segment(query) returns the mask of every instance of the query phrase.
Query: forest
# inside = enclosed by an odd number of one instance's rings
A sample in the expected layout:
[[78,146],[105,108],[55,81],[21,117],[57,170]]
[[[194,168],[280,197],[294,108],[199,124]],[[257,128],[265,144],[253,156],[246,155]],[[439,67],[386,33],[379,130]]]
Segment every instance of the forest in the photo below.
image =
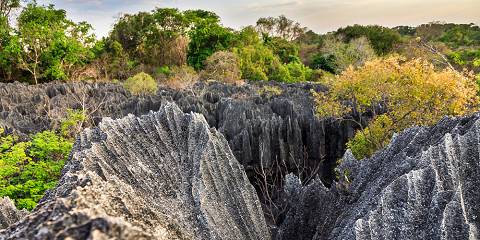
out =
[[[480,27],[474,24],[463,24],[432,22],[416,26],[401,26],[390,28],[377,25],[352,25],[327,33],[316,33],[297,22],[284,16],[259,18],[254,25],[233,29],[223,25],[217,13],[203,10],[181,10],[173,8],[157,8],[151,11],[124,15],[119,18],[107,36],[100,39],[93,34],[92,26],[87,22],[74,22],[67,17],[67,12],[52,5],[44,6],[33,1],[23,4],[18,0],[0,0],[0,82],[6,83],[21,82],[33,85],[54,82],[72,82],[105,83],[121,85],[133,95],[143,97],[155,94],[160,86],[176,89],[187,89],[197,82],[219,81],[228,84],[242,84],[246,82],[271,81],[289,84],[308,82],[326,87],[328,91],[310,92],[316,104],[316,115],[320,118],[328,118],[354,122],[358,129],[346,145],[357,159],[370,158],[376,151],[388,146],[393,135],[412,126],[429,126],[446,116],[459,116],[478,111],[480,91]],[[55,186],[77,135],[89,122],[88,115],[81,109],[66,109],[57,127],[25,138],[0,128],[0,197],[7,196],[13,199],[18,208],[32,210],[47,190]],[[272,86],[262,90],[274,95],[281,91]]]

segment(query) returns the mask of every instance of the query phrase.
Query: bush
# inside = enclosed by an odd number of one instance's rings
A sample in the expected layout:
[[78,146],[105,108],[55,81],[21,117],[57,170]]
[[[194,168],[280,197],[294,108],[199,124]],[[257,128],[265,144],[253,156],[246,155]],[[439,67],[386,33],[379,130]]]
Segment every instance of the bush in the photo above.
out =
[[150,75],[143,72],[141,72],[132,77],[128,78],[124,83],[124,87],[133,94],[136,95],[142,95],[153,94],[157,92],[158,87],[156,82]]
[[[375,59],[358,68],[349,68],[330,82],[328,94],[319,93],[315,94],[317,105],[317,113],[323,117],[337,117],[342,118],[350,112],[356,113],[360,119],[348,119],[358,124],[363,130],[356,133],[355,137],[349,144],[355,156],[361,158],[368,156],[386,145],[394,131],[400,131],[414,125],[429,125],[435,123],[444,116],[458,116],[476,110],[478,106],[477,87],[473,78],[449,69],[437,71],[433,65],[423,60],[416,59],[409,61],[397,56],[393,56],[383,59]],[[366,119],[361,119],[364,113],[369,113],[373,115],[373,122],[365,128],[362,124]]]
[[288,70],[291,77],[292,78],[288,81],[285,82],[300,82],[309,81],[311,78],[313,72],[312,69],[311,69],[307,67],[303,64],[299,62],[292,62],[286,65],[286,66]]
[[362,159],[370,156],[374,154],[376,150],[386,147],[390,140],[393,134],[393,121],[386,115],[379,115],[369,124],[367,128],[357,132],[354,137],[347,143],[347,147],[351,150],[353,155],[358,159]]
[[354,25],[339,29],[336,33],[337,36],[343,36],[346,42],[350,42],[351,40],[356,39],[362,37],[366,37],[371,44],[377,55],[386,55],[394,50],[395,45],[399,44],[401,41],[401,37],[399,33],[394,30],[384,27],[376,25],[364,26],[358,25]]
[[272,50],[268,48],[261,44],[256,44],[258,45],[253,45],[234,49],[234,53],[236,53],[239,59],[240,63],[240,67],[242,75],[241,79],[256,80],[268,80],[270,74],[269,70],[273,70],[275,64],[279,65],[280,61],[278,57],[273,54]]
[[321,49],[321,53],[314,56],[311,67],[315,69],[320,69],[334,73],[339,73],[351,66],[357,67],[363,65],[367,61],[376,57],[375,52],[366,38],[362,37],[356,39],[352,39],[349,43],[345,43],[333,37],[325,38],[324,44]]
[[239,58],[240,62],[240,67],[243,79],[254,80],[270,80],[289,83],[296,82],[307,81],[311,79],[312,74],[312,70],[307,67],[298,61],[293,61],[288,64],[283,64],[278,56],[274,54],[271,49],[263,45],[259,44],[259,45],[233,49]]
[[185,65],[180,67],[176,66],[175,66],[170,69],[169,73],[165,75],[166,79],[163,83],[169,87],[175,89],[184,89],[188,87],[193,85],[194,83],[198,81],[199,77],[196,71],[192,67]]
[[229,83],[235,83],[241,79],[241,72],[239,66],[239,59],[234,53],[225,51],[220,51],[215,53],[211,56],[205,61],[205,69],[201,73],[201,80],[218,80],[223,81]]
[[0,129],[0,197],[7,196],[13,200],[18,209],[23,209],[32,210],[44,194],[46,190],[53,188],[56,184],[60,176],[63,167],[73,144],[62,137],[51,131],[47,131],[39,133],[33,136],[32,140],[28,142],[19,142],[16,136],[4,134],[3,129]]

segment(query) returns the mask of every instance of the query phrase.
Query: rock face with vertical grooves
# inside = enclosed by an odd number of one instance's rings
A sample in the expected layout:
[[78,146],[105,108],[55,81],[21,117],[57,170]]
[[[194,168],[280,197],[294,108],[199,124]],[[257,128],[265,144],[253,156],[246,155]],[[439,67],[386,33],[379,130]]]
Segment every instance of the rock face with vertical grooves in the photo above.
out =
[[[254,169],[262,162],[268,167],[273,161],[286,162],[294,170],[297,159],[307,159],[310,168],[315,168],[321,161],[322,165],[320,173],[324,181],[331,182],[335,163],[344,154],[346,141],[354,134],[355,125],[350,122],[319,119],[315,116],[315,105],[311,92],[325,90],[321,85],[309,83],[285,84],[270,82],[253,82],[238,86],[229,85],[218,82],[210,83],[199,82],[190,89],[180,90],[161,88],[155,95],[144,97],[133,96],[119,85],[108,84],[58,83],[31,85],[16,83],[6,84],[0,82],[0,126],[5,125],[18,133],[31,134],[58,126],[58,121],[65,113],[67,108],[80,109],[85,105],[92,120],[97,123],[104,117],[121,118],[129,114],[140,115],[153,111],[157,111],[164,102],[175,102],[185,113],[194,112],[204,115],[210,127],[214,127],[224,135],[237,159],[245,168],[249,177],[254,174]],[[264,90],[269,88],[278,89],[276,94]]]
[[57,187],[46,194],[34,211],[24,219],[0,232],[0,239],[63,239],[68,237],[78,239],[270,239],[270,234],[265,223],[262,210],[254,189],[249,182],[243,168],[234,157],[224,137],[217,131],[209,128],[203,116],[195,114],[185,114],[174,104],[165,104],[158,112],[138,117],[131,115],[119,120],[106,119],[100,123],[98,128],[84,131],[77,141]]
[[304,188],[293,175],[287,178],[286,190],[290,195],[290,209],[286,219],[280,227],[275,239],[443,239],[480,239],[480,113],[469,117],[457,118],[445,118],[436,125],[428,128],[411,128],[394,137],[390,145],[369,159],[358,161],[348,151],[337,170],[341,173],[348,172],[348,184],[345,177],[330,189],[325,188],[320,181],[315,181]]

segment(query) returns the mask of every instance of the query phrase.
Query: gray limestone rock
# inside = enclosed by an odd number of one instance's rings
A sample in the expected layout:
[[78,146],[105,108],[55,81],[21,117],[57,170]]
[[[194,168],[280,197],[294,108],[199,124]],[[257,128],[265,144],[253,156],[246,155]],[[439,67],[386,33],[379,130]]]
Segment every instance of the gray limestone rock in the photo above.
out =
[[428,239],[480,239],[480,114],[471,116],[460,118],[445,118],[433,127],[417,127],[409,129],[396,136],[387,148],[375,154],[372,158],[358,161],[348,151],[337,170],[341,173],[349,172],[348,181],[344,178],[330,189],[324,188],[319,181],[304,187],[298,185],[293,190],[291,186],[286,191],[295,193],[290,199],[291,208],[285,220],[279,228],[276,239]]
[[237,162],[224,137],[216,130],[210,129],[203,116],[196,114],[185,114],[174,104],[165,104],[160,111],[139,117],[131,115],[119,120],[104,119],[97,128],[86,130],[79,136],[57,187],[46,194],[34,211],[22,220],[0,232],[0,239],[199,239],[271,239],[255,190],[249,182],[242,166]]
[[2,229],[6,228],[10,225],[13,224],[18,221],[25,216],[28,212],[24,210],[17,210],[13,202],[7,197],[0,199],[0,229]]
[[[78,109],[85,108],[96,126],[103,117],[121,118],[129,114],[139,116],[150,111],[157,111],[164,102],[175,102],[185,113],[194,112],[204,115],[210,127],[216,128],[224,135],[237,159],[245,168],[249,177],[254,174],[254,169],[262,162],[269,166],[273,161],[286,162],[294,170],[294,160],[305,159],[311,168],[321,163],[320,175],[324,181],[331,182],[336,161],[342,157],[348,137],[354,136],[355,126],[350,122],[319,119],[315,116],[315,108],[311,90],[320,91],[325,90],[321,85],[308,83],[284,84],[269,82],[253,82],[238,86],[229,85],[217,82],[211,83],[198,83],[190,89],[176,90],[161,88],[155,95],[143,97],[132,96],[119,85],[108,84],[62,83],[57,82],[37,85],[28,85],[17,83],[5,84],[0,82],[0,126],[4,125],[18,133],[29,134],[58,126],[58,121],[65,113],[67,108]],[[273,87],[281,90],[276,94],[261,94],[265,87]]]

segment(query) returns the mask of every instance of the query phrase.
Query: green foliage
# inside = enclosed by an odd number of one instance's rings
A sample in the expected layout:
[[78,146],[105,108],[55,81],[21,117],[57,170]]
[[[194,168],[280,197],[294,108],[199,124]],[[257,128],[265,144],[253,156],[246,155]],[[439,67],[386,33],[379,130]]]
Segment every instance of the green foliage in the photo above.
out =
[[157,66],[162,66],[166,65],[171,66],[179,66],[186,63],[187,40],[185,38],[187,31],[194,20],[184,12],[174,8],[158,8],[150,12],[142,12],[132,15],[127,14],[121,17],[115,25],[108,39],[120,43],[125,51],[132,59],[141,64]]
[[399,33],[394,30],[384,27],[376,25],[365,26],[359,25],[355,25],[342,28],[338,29],[336,33],[337,36],[343,36],[347,42],[362,37],[366,37],[370,42],[377,55],[385,55],[392,52],[396,44],[401,43],[401,37]]
[[72,147],[72,143],[51,131],[47,131],[39,133],[33,136],[31,141],[27,142],[18,142],[18,138],[12,135],[6,135],[0,128],[0,196],[3,197],[7,196],[13,200],[18,209],[23,209],[32,210],[43,195],[45,191],[54,187],[59,179],[61,171]]
[[262,44],[258,44],[256,45],[233,49],[239,58],[242,75],[242,79],[255,80],[270,80],[289,83],[307,81],[311,80],[312,74],[312,70],[307,67],[298,61],[293,61],[287,64],[283,64],[280,59],[279,56],[275,55],[272,49]]
[[242,79],[255,80],[268,80],[268,75],[270,75],[270,71],[274,68],[274,65],[278,65],[280,60],[274,55],[272,50],[265,46],[261,44],[252,45],[240,48],[233,49],[239,58],[240,63],[240,67],[242,74]]
[[126,89],[135,95],[143,95],[152,94],[156,93],[156,92],[158,88],[156,81],[149,74],[142,72],[140,73],[139,73],[134,76],[127,79],[124,84],[125,89]]
[[156,74],[170,75],[172,71],[170,68],[171,67],[165,66],[163,66],[156,69]]
[[206,19],[208,20],[203,20],[197,23],[195,27],[189,32],[189,36],[190,40],[188,54],[188,64],[198,70],[203,68],[205,60],[215,52],[229,49],[235,41],[235,35],[231,30],[224,27],[217,21]]
[[311,64],[311,68],[315,69],[319,69],[332,73],[336,73],[338,66],[337,67],[335,56],[332,54],[317,54],[313,56]]
[[267,42],[265,42],[265,45],[271,48],[275,55],[277,55],[280,59],[282,63],[288,63],[292,62],[299,61],[298,52],[299,54],[299,47],[294,43],[278,37],[274,37],[276,38],[269,38]]
[[235,43],[234,45],[238,47],[245,47],[245,46],[261,44],[261,40],[259,34],[256,29],[252,26],[247,26],[239,31],[236,35]]
[[67,109],[67,115],[61,122],[60,126],[60,130],[61,136],[62,136],[67,139],[72,139],[83,130],[83,126],[84,124],[87,120],[87,116],[85,112],[81,110],[79,110]]
[[456,51],[453,51],[448,54],[449,59],[454,63],[462,67],[467,67],[467,68],[475,71],[478,72],[480,71],[480,48],[476,49],[464,49]]
[[463,46],[480,46],[480,27],[473,24],[456,24],[451,27],[442,34],[438,39],[440,41],[445,43],[451,47],[456,48]]
[[287,68],[291,78],[283,81],[287,82],[299,82],[310,81],[313,71],[309,68],[303,64],[299,62],[291,62],[286,65]]
[[72,74],[76,67],[82,66],[91,61],[95,56],[92,50],[95,41],[95,37],[89,33],[91,29],[90,25],[84,22],[76,24],[66,18],[66,14],[64,10],[57,10],[51,5],[47,7],[39,6],[34,2],[27,5],[23,10],[17,20],[18,30],[10,39],[5,49],[5,55],[1,58],[5,58],[14,63],[19,68],[30,73],[36,84],[42,79],[47,80],[68,79]]
[[347,143],[347,147],[351,150],[353,155],[358,159],[363,159],[370,156],[374,154],[376,150],[383,148],[389,143],[394,131],[393,125],[394,125],[393,121],[385,114],[378,116],[369,124],[367,128],[357,132],[354,137]]

